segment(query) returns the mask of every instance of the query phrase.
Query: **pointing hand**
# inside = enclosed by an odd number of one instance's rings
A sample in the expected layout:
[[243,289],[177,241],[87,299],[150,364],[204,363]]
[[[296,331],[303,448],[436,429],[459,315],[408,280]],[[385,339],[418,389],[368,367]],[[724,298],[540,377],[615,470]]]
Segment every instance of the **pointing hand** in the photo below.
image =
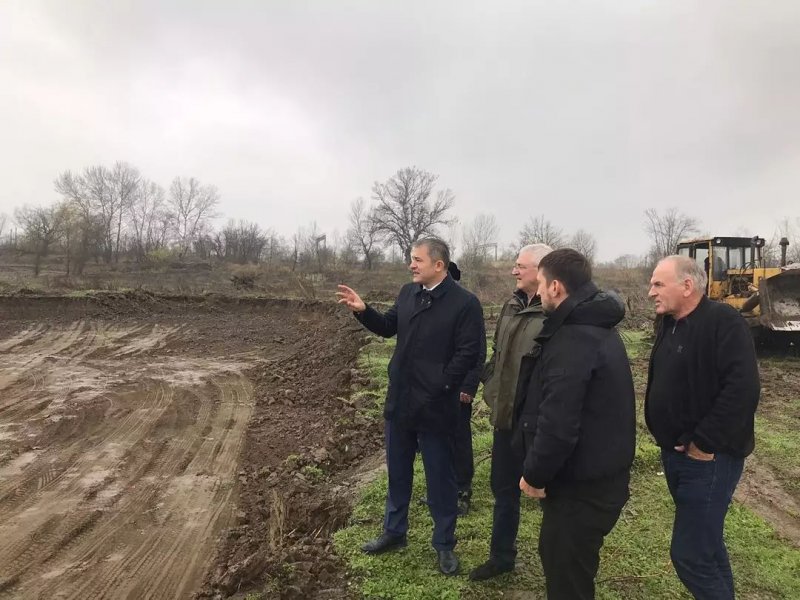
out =
[[338,290],[336,294],[339,298],[337,303],[344,304],[353,311],[358,313],[362,312],[366,309],[366,305],[364,302],[354,290],[344,285],[338,285]]

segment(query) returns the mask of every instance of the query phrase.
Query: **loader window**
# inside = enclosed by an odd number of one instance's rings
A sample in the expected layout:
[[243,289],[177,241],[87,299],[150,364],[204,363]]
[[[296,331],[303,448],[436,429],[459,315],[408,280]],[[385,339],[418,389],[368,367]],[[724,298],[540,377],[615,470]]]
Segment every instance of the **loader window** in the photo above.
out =
[[745,259],[745,249],[740,247],[736,248],[728,248],[728,269],[741,269],[744,267]]
[[725,258],[726,254],[724,247],[718,247],[714,249],[713,256],[713,270],[712,277],[714,281],[720,281],[727,278],[727,267]]
[[709,251],[707,246],[697,246],[694,248],[695,254],[695,259],[698,265],[703,268],[707,275],[710,275],[709,270]]

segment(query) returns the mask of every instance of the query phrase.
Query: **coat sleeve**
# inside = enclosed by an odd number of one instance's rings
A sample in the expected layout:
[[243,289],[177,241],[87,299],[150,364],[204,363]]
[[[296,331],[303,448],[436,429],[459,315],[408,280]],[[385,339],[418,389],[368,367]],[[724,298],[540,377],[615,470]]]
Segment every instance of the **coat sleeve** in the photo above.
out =
[[370,331],[385,338],[393,337],[397,332],[398,298],[393,305],[385,313],[381,313],[368,304],[362,313],[354,313],[355,318]]
[[581,417],[594,362],[592,346],[577,341],[562,343],[552,348],[546,348],[542,358],[541,372],[542,398],[539,410],[534,441],[526,454],[523,470],[524,479],[530,486],[543,489],[558,473],[577,445],[581,428]]
[[483,368],[480,377],[480,382],[485,384],[494,374],[496,363],[496,357],[497,343],[502,322],[508,307],[508,303],[503,305],[503,306],[497,320],[492,343],[492,354],[489,360]]
[[483,324],[483,329],[480,341],[480,347],[478,359],[473,369],[469,371],[461,387],[461,392],[465,393],[474,398],[477,392],[480,382],[486,358],[486,354],[487,348],[485,330],[485,324]]
[[456,324],[453,356],[450,361],[445,367],[444,372],[450,388],[460,387],[471,370],[475,369],[480,353],[482,339],[485,348],[485,329],[482,310],[480,303],[476,297],[472,295],[459,314]]
[[716,341],[717,355],[716,368],[720,382],[720,390],[709,413],[697,425],[691,439],[701,451],[712,453],[717,448],[724,447],[731,434],[740,432],[744,427],[749,427],[758,404],[760,392],[759,372],[753,340],[746,321],[738,314],[730,313],[721,326]]

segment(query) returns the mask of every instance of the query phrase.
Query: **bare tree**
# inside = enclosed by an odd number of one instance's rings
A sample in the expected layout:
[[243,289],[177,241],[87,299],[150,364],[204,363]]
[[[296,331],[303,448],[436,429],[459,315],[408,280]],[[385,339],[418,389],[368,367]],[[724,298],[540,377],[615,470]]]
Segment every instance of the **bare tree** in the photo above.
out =
[[142,178],[138,183],[136,193],[131,202],[129,208],[130,225],[133,238],[133,248],[137,263],[141,262],[149,252],[165,246],[169,219],[164,202],[165,194],[164,189],[155,183]]
[[276,234],[272,229],[268,229],[265,233],[266,239],[266,244],[261,257],[268,267],[271,267],[288,255],[287,245],[284,239]]
[[173,221],[173,229],[176,235],[179,257],[183,258],[194,242],[206,229],[211,219],[215,217],[215,208],[218,203],[219,197],[216,187],[209,185],[201,185],[200,181],[193,177],[188,179],[176,177],[171,184],[168,203]]
[[363,265],[366,270],[371,270],[373,266],[374,252],[378,245],[381,238],[380,228],[375,218],[374,212],[366,207],[366,203],[361,197],[351,203],[349,219],[350,225],[347,232],[350,243],[357,248],[359,253],[363,258]]
[[241,220],[237,223],[231,220],[222,231],[222,237],[224,241],[224,259],[242,264],[249,262],[255,263],[259,261],[262,252],[267,243],[267,238],[258,224]]
[[554,249],[565,246],[564,235],[562,230],[554,225],[542,215],[535,217],[531,217],[519,232],[520,247],[521,246],[537,243],[545,244]]
[[291,271],[295,272],[300,263],[303,241],[305,238],[305,234],[303,228],[299,228],[297,232],[292,235],[290,242],[290,251]]
[[643,257],[632,254],[625,254],[619,256],[613,260],[613,265],[618,268],[626,270],[641,267],[645,262]]
[[125,197],[126,189],[116,190],[111,171],[103,166],[93,166],[85,168],[82,175],[75,175],[69,171],[60,174],[55,181],[55,190],[75,205],[80,218],[82,230],[81,257],[78,261],[81,270],[86,257],[90,253],[102,256],[105,262],[110,263],[113,257],[115,245],[115,232],[119,230],[119,220],[121,216],[121,198]]
[[446,225],[448,221],[446,212],[454,205],[454,194],[448,189],[437,191],[435,198],[431,198],[438,176],[415,167],[408,167],[400,170],[385,183],[375,182],[372,192],[377,204],[374,215],[378,230],[401,249],[407,262],[410,262],[411,249],[413,242],[423,235],[433,234],[438,225]]
[[675,252],[678,242],[698,232],[698,221],[693,217],[688,216],[673,207],[666,210],[661,216],[656,209],[646,209],[644,228],[650,239],[651,243],[650,258],[653,263]]
[[55,243],[61,234],[62,216],[58,205],[47,207],[23,207],[17,210],[15,216],[17,221],[24,231],[24,235],[34,254],[34,273],[37,277],[40,273],[41,259],[47,256],[51,245]]
[[113,248],[114,262],[118,262],[119,258],[121,237],[122,233],[123,217],[129,212],[134,201],[142,178],[138,170],[126,163],[117,161],[108,173],[110,197],[110,211],[115,221],[110,223],[110,232],[113,239]]
[[595,258],[597,246],[596,238],[590,233],[582,229],[578,229],[571,237],[568,245],[586,257],[592,265]]
[[71,274],[73,262],[77,254],[80,259],[80,252],[76,252],[76,248],[80,249],[80,244],[83,230],[82,223],[76,204],[68,200],[62,200],[57,206],[59,220],[61,224],[61,239],[65,255],[65,273],[68,278]]
[[462,259],[465,263],[473,266],[477,266],[485,259],[487,251],[490,246],[494,245],[495,255],[497,250],[498,227],[494,215],[480,214],[473,219],[471,223],[464,228],[462,236],[464,248],[461,255]]

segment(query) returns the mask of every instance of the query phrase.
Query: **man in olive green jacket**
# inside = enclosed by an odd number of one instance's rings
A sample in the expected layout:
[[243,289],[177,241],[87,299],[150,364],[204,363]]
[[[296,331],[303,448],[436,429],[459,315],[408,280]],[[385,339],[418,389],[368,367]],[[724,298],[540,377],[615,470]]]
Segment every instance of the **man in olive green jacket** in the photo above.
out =
[[512,272],[517,281],[513,296],[504,304],[497,322],[492,355],[483,372],[484,398],[491,410],[491,422],[494,428],[490,480],[495,501],[489,559],[470,573],[471,580],[484,580],[515,569],[516,541],[520,515],[520,482],[524,457],[512,448],[512,417],[517,381],[522,357],[533,348],[535,337],[540,333],[545,316],[539,298],[536,294],[538,266],[540,260],[552,250],[544,244],[533,244],[521,248]]

